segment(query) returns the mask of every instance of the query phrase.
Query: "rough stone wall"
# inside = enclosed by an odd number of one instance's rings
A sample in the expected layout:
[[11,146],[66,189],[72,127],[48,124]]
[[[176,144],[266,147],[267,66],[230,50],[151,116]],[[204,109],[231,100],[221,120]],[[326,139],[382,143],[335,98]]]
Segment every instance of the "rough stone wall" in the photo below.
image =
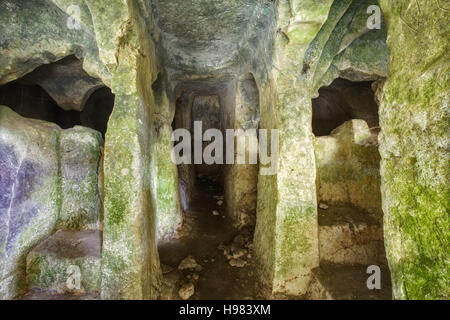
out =
[[258,168],[258,164],[249,164],[249,159],[250,145],[255,146],[258,142],[257,131],[259,128],[259,105],[260,105],[258,88],[254,78],[250,73],[241,77],[238,81],[236,87],[236,100],[234,114],[234,130],[245,130],[252,137],[246,137],[245,154],[246,160],[246,164],[238,164],[237,159],[238,150],[236,143],[234,148],[235,156],[235,164],[229,167],[227,173],[228,186],[226,191],[227,201],[227,209],[237,228],[241,228],[245,226],[254,227],[256,220],[257,192]]
[[[55,1],[60,7],[55,6],[54,2],[50,0],[7,1],[0,2],[0,20],[2,28],[1,32],[2,36],[0,46],[0,84],[4,84],[19,78],[32,71],[37,67],[59,60],[70,55],[76,55],[83,63],[84,70],[91,76],[102,79],[106,86],[110,84],[111,75],[100,59],[92,21],[86,6],[81,0],[75,1],[61,0]],[[66,12],[67,8],[75,2],[80,5],[82,13],[81,17],[82,23],[80,29],[68,29],[67,24],[69,16]]]
[[81,230],[86,229],[94,229],[99,228],[100,198],[97,175],[99,168],[102,141],[101,134],[93,130],[81,127],[65,130],[61,130],[57,125],[43,121],[23,118],[5,106],[0,106],[0,256],[0,299],[14,298],[20,291],[26,289],[25,276],[25,260],[29,250],[39,242],[47,237],[57,228]]
[[346,121],[353,119],[361,119],[367,122],[369,128],[379,128],[378,106],[374,98],[373,83],[369,82],[353,82],[339,78],[334,81],[330,86],[322,87],[319,91],[319,97],[312,100],[313,106],[313,132],[315,136],[324,136],[328,135],[336,128]]
[[317,164],[317,188],[318,200],[331,204],[352,204],[380,218],[382,217],[381,204],[380,179],[379,169],[380,167],[380,158],[377,144],[371,142],[378,137],[373,136],[365,121],[361,120],[350,120],[334,130],[330,136],[316,138],[315,143],[315,152]]
[[[57,221],[60,209],[61,199],[58,170],[58,126],[40,122],[22,122],[16,118],[21,118],[8,108],[1,106],[0,111],[0,162],[1,190],[0,227],[1,231],[0,250],[1,269],[0,288],[0,298],[5,299],[13,298],[24,285],[23,280],[26,254],[37,242],[51,233]],[[42,148],[36,147],[40,144]]]
[[157,236],[158,240],[169,238],[174,234],[182,222],[181,205],[181,200],[178,189],[179,177],[177,168],[171,159],[173,144],[171,140],[172,132],[172,120],[174,116],[174,108],[167,94],[165,78],[161,71],[152,86],[155,104],[151,118],[152,125],[150,134],[151,138],[151,175],[152,194],[155,211]]
[[103,141],[100,133],[94,130],[83,127],[78,126],[62,131],[59,138],[61,159],[60,158],[61,167],[60,171],[62,188],[61,189],[62,195],[61,212],[57,227],[60,229],[83,230],[97,230],[101,229],[100,214],[102,210],[102,205],[99,190],[100,158],[102,153]]
[[[192,121],[190,131],[192,134],[194,131],[194,122],[197,121],[202,122],[202,135],[209,129],[221,129],[221,108],[219,96],[215,95],[211,96],[195,96],[193,100],[191,112],[192,114]],[[212,176],[221,174],[221,166],[217,164],[211,164],[211,165],[204,163],[195,165],[195,172],[197,176]],[[202,154],[205,149],[211,142],[205,140],[202,144]],[[194,140],[192,144],[194,147]]]
[[[262,282],[271,287],[270,294],[302,296],[306,292],[311,278],[311,270],[318,265],[317,209],[315,184],[316,172],[311,122],[311,100],[320,88],[339,76],[352,80],[374,81],[386,76],[387,49],[384,42],[385,30],[369,31],[366,26],[367,6],[378,3],[374,0],[313,1],[281,0],[275,4],[268,0],[258,3],[258,10],[247,10],[251,17],[235,13],[248,1],[234,1],[226,11],[227,1],[214,1],[206,7],[198,0],[189,10],[190,23],[196,22],[197,12],[204,12],[207,23],[198,42],[193,31],[181,23],[171,23],[170,16],[179,12],[172,8],[181,2],[154,1],[162,14],[161,25],[166,27],[164,50],[172,79],[182,76],[253,73],[260,90],[261,128],[279,129],[280,143],[277,175],[258,177],[258,201],[255,246]],[[47,0],[1,1],[0,84],[17,79],[40,65],[75,54],[83,63],[83,67],[90,76],[100,79],[116,93],[115,107],[109,123],[105,148],[105,210],[102,279],[102,298],[157,298],[160,274],[158,254],[155,243],[155,215],[166,211],[176,217],[176,172],[169,159],[172,108],[162,101],[164,121],[158,126],[158,97],[150,90],[159,69],[156,50],[157,34],[150,1]],[[382,189],[386,245],[396,298],[448,298],[448,99],[449,73],[447,7],[440,1],[380,0],[388,26],[390,57],[389,78],[380,92]],[[68,15],[64,11],[73,2],[81,6],[81,30],[67,30]],[[216,55],[207,54],[218,27],[223,41],[215,42]],[[2,276],[1,289],[16,284],[8,274]],[[167,199],[160,196],[169,192]]]
[[387,61],[387,48],[384,41],[385,28],[370,31],[367,27],[367,6],[378,4],[376,0],[346,1],[324,1],[319,4],[315,1],[278,1],[277,36],[273,58],[274,67],[268,78],[274,83],[261,86],[262,101],[261,110],[261,127],[279,128],[280,138],[278,175],[269,177],[260,176],[258,190],[258,212],[255,236],[255,249],[258,260],[261,265],[261,279],[266,279],[274,294],[301,296],[305,294],[311,279],[311,270],[318,266],[317,207],[315,184],[316,171],[311,124],[311,99],[317,96],[319,88],[332,82],[335,78],[340,77],[358,81],[372,81],[385,77]]
[[151,126],[151,112],[156,104],[150,84],[157,79],[157,69],[154,44],[151,32],[154,28],[151,24],[151,12],[144,1],[122,1],[116,0],[107,2],[87,1],[92,17],[98,41],[101,45],[100,54],[102,60],[112,72],[112,90],[116,97],[114,109],[109,122],[105,141],[104,180],[105,197],[104,208],[105,213],[104,224],[102,262],[102,299],[157,299],[161,274],[158,253],[156,248],[155,215],[151,186],[151,142],[150,138]]
[[449,95],[450,76],[448,6],[445,1],[406,0],[400,1],[380,0],[387,23],[388,31],[388,44],[390,55],[388,79],[380,93],[380,124],[382,129],[380,139],[382,195],[383,201],[385,240],[389,265],[392,274],[393,296],[397,299],[446,299],[450,297],[448,280],[449,272],[449,236],[448,219],[450,194],[449,189]]

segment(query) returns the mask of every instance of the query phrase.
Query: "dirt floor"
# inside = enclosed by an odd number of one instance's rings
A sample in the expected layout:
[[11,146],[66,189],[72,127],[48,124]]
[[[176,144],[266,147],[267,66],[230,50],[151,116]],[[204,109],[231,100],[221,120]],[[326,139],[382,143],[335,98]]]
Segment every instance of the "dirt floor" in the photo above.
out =
[[[191,298],[195,300],[250,299],[256,299],[261,298],[257,290],[251,242],[254,234],[248,229],[238,233],[232,226],[232,222],[225,212],[225,202],[221,205],[216,204],[222,199],[223,191],[220,186],[208,180],[200,180],[189,210],[185,216],[185,223],[181,232],[184,237],[159,244],[159,253],[164,275],[164,285],[162,299],[180,299],[178,292],[180,287],[187,282],[194,283],[195,291]],[[187,256],[192,256],[201,267],[202,271],[188,270],[178,270],[180,264]],[[235,264],[247,264],[242,267],[231,266],[230,263]],[[242,256],[236,260],[227,259],[234,255],[235,257]],[[218,211],[219,215],[213,215],[214,210]],[[227,253],[228,257],[223,253]]]
[[324,296],[319,299],[348,300],[392,300],[392,290],[389,269],[385,266],[381,266],[381,290],[369,290],[366,285],[366,281],[369,276],[366,272],[367,266],[361,265],[346,265],[322,264],[320,268],[317,268],[314,272],[322,287],[326,292]]

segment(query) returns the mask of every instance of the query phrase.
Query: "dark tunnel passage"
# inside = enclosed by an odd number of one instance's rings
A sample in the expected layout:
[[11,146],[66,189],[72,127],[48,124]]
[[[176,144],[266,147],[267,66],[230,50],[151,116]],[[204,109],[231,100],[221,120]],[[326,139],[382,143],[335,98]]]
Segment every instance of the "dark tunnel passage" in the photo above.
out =
[[353,119],[361,119],[367,122],[369,128],[374,129],[379,128],[378,106],[374,98],[374,93],[372,89],[372,82],[354,82],[340,78],[337,78],[333,83],[328,86],[320,88],[318,97],[312,100],[313,112],[313,123],[312,121],[313,132],[315,136],[324,136],[328,135],[335,129],[347,121]]
[[[238,78],[211,78],[206,80],[183,83],[175,102],[175,113],[172,125],[173,130],[184,129],[190,132],[191,145],[191,164],[178,164],[179,193],[183,211],[183,226],[178,230],[177,237],[159,242],[158,248],[163,271],[169,272],[164,279],[165,283],[164,290],[168,289],[177,282],[181,287],[179,296],[190,294],[193,283],[197,286],[194,297],[198,299],[207,298],[212,299],[240,298],[244,296],[257,295],[253,256],[253,246],[254,224],[256,220],[256,208],[258,169],[258,164],[249,164],[249,155],[245,164],[236,163],[239,136],[230,139],[235,143],[234,149],[228,148],[227,132],[239,129],[253,129],[255,133],[259,126],[259,92],[252,74],[246,74]],[[200,147],[203,158],[199,164],[194,161],[195,145],[195,126],[200,124],[202,136],[211,129],[222,136],[217,149],[209,149],[216,141],[216,136],[196,143]],[[207,163],[205,153],[214,157],[222,151],[223,159],[218,163]],[[247,138],[245,152],[249,152],[249,145],[252,140]],[[226,158],[229,152],[234,162],[229,164]],[[191,265],[190,271],[185,265]],[[177,272],[170,271],[177,267]]]

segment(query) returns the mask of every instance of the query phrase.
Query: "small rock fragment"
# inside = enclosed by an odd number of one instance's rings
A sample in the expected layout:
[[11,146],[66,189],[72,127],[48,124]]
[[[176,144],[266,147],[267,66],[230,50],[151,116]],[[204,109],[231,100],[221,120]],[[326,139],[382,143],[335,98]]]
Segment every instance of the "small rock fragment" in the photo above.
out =
[[195,291],[195,287],[193,283],[189,282],[190,283],[183,284],[178,293],[180,297],[184,300],[187,300],[194,295]]
[[181,262],[178,268],[180,270],[191,269],[195,269],[199,266],[196,261],[194,257],[190,255]]
[[247,263],[247,262],[241,259],[231,259],[229,262],[229,264],[233,267],[244,268]]
[[215,210],[211,213],[215,216],[219,216],[221,214],[216,210]]
[[329,208],[329,206],[324,203],[320,203],[319,206],[320,209],[324,209],[325,210]]
[[217,203],[218,206],[222,206],[223,205],[223,201],[221,200],[220,199]]

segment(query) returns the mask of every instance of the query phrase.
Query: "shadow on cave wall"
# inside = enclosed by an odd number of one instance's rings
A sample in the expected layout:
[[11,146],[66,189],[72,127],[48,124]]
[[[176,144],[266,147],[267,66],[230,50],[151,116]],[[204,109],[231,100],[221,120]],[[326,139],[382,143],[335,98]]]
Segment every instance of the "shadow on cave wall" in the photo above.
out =
[[[91,128],[101,132],[104,138],[107,128],[107,124],[114,105],[114,96],[109,88],[103,85],[99,80],[91,78],[83,69],[79,60],[71,56],[52,64],[41,66],[28,75],[0,87],[0,105],[5,105],[24,117],[51,122],[56,124],[62,128],[67,129],[79,125]],[[77,81],[86,81],[86,79],[91,82],[76,90],[71,89],[77,85]],[[56,102],[54,97],[60,98],[61,103]]]

